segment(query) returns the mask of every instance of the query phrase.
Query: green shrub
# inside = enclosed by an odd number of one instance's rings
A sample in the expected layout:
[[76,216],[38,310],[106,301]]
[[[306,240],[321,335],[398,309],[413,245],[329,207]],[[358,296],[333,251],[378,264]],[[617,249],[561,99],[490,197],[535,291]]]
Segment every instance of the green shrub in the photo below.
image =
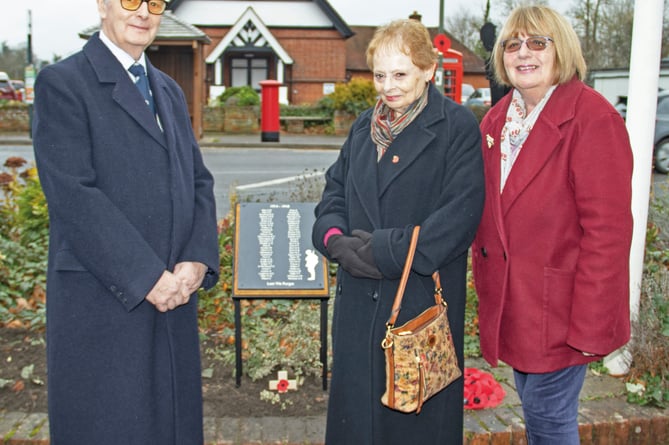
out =
[[336,83],[334,92],[328,95],[319,102],[320,106],[333,111],[343,111],[348,112],[357,116],[367,109],[375,105],[377,101],[377,93],[373,85],[372,81],[359,78],[355,78],[346,83]]
[[632,360],[629,374],[626,376],[627,398],[629,402],[663,408],[669,407],[669,271],[663,269],[653,274],[646,272],[644,276],[637,319],[633,321],[633,333],[628,349]]
[[15,108],[26,108],[29,106],[25,102],[16,100],[0,99],[0,108],[8,107]]
[[0,185],[2,196],[0,203],[0,325],[25,327],[36,330],[43,328],[45,324],[45,306],[46,270],[48,246],[48,210],[35,167],[28,165],[25,159],[17,157],[11,157],[6,160],[0,179]]
[[669,406],[669,199],[665,184],[651,200],[646,235],[646,243],[643,275],[640,296],[638,315],[632,323],[632,338],[628,346],[628,351],[631,358],[630,370],[626,378],[627,398],[630,403],[665,408]]
[[471,267],[471,255],[469,261],[470,266],[467,271],[466,305],[465,310],[465,325],[464,348],[464,356],[467,358],[479,357],[481,355],[478,328],[478,299],[474,285]]
[[244,106],[255,106],[260,104],[260,96],[251,86],[242,86],[240,87],[229,87],[219,96],[218,100],[221,106],[231,105]]
[[280,104],[280,116],[331,116],[331,111],[319,104],[315,105],[290,105]]

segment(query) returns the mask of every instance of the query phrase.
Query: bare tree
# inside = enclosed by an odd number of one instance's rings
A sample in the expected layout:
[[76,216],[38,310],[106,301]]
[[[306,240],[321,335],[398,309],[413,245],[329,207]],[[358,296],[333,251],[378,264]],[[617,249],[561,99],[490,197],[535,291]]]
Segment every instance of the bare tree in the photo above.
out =
[[597,56],[597,46],[599,17],[602,0],[575,0],[575,3],[569,11],[569,15],[571,16],[573,25],[580,38],[584,56],[589,66],[598,65]]
[[[624,68],[629,67],[635,0],[571,0],[571,6],[564,15],[572,24],[581,41],[583,52],[589,69]],[[499,30],[513,8],[523,5],[549,5],[549,0],[504,0],[492,2],[488,0],[484,11],[473,13],[467,9],[460,8],[455,15],[446,19],[446,29],[457,39],[485,59],[487,54],[481,43],[479,33],[482,25],[488,21],[494,23]],[[669,0],[665,0],[662,43],[662,57],[669,57]],[[487,18],[490,14],[494,18]],[[493,9],[489,6],[493,3]]]
[[467,9],[460,6],[454,15],[446,18],[445,23],[445,29],[455,38],[468,48],[483,58],[485,58],[487,54],[480,39],[480,30],[484,23],[483,14],[477,14],[473,13]]
[[520,6],[534,5],[538,5],[549,6],[549,0],[503,0],[500,2],[495,2],[495,6],[493,9],[493,11],[497,17],[500,17],[500,22],[503,23],[513,9]]
[[6,72],[12,79],[22,79],[24,75],[24,71],[26,64],[26,49],[24,44],[12,48],[8,46],[7,42],[0,42],[0,71]]
[[575,29],[581,40],[584,56],[590,69],[615,68],[621,68],[629,66],[634,10],[634,0],[575,0],[568,14],[571,18]]

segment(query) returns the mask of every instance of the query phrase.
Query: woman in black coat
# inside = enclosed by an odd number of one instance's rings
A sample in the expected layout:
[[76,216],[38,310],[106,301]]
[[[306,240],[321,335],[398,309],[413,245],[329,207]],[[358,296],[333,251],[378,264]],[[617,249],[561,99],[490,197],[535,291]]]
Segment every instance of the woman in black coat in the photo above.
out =
[[313,245],[331,260],[340,263],[333,323],[333,343],[334,359],[327,422],[326,443],[330,445],[403,444],[461,444],[463,431],[463,380],[459,379],[427,402],[419,415],[401,413],[383,406],[380,400],[385,388],[385,362],[381,344],[414,226],[422,226],[416,253],[397,326],[434,304],[434,284],[430,274],[439,269],[459,363],[463,367],[463,340],[467,254],[479,222],[484,196],[479,130],[474,116],[466,109],[445,98],[430,82],[436,66],[436,56],[426,28],[415,20],[398,20],[378,29],[366,52],[380,99],[375,107],[363,113],[355,122],[337,160],[327,171],[325,191],[317,208],[313,234]]

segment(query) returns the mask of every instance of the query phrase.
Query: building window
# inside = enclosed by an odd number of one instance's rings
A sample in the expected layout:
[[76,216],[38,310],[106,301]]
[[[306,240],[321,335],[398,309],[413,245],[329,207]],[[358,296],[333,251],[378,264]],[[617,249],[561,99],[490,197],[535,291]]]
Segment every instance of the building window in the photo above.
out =
[[268,79],[268,70],[269,66],[268,59],[264,58],[255,58],[231,58],[230,64],[231,68],[231,86],[250,86],[260,92],[260,87],[259,82]]

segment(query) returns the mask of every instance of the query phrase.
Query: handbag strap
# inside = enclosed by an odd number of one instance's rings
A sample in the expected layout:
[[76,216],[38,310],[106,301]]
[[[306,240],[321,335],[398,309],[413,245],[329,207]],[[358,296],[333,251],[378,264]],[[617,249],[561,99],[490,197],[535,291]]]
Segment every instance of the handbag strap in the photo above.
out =
[[[413,230],[411,239],[400,281],[392,308],[390,316],[385,325],[391,329],[394,325],[399,314],[404,293],[411,269],[420,231],[420,226],[415,226]],[[443,304],[442,293],[439,271],[437,270],[432,275],[435,285],[435,300],[436,304]]]

